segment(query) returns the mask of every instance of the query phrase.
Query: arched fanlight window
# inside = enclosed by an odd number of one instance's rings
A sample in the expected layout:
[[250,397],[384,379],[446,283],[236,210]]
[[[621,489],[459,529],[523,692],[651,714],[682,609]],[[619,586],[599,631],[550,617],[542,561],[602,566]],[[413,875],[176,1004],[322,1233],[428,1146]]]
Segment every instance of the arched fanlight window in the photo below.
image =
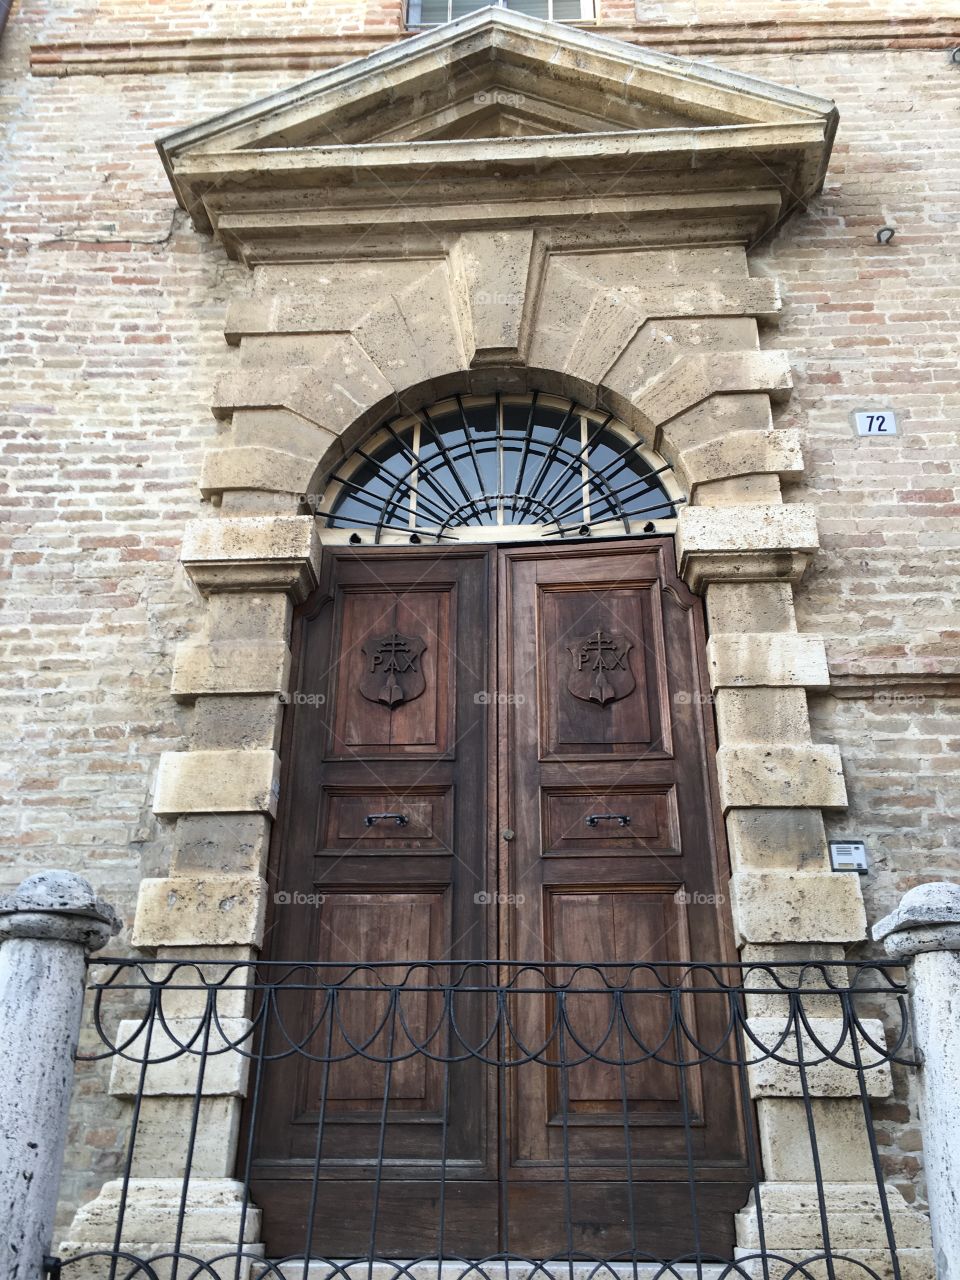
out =
[[656,521],[671,520],[682,500],[668,465],[651,453],[634,433],[617,420],[571,401],[535,393],[523,395],[456,396],[412,415],[390,421],[334,469],[317,512],[329,529],[356,531],[364,541],[452,542],[485,537],[536,537],[570,538],[653,530]]

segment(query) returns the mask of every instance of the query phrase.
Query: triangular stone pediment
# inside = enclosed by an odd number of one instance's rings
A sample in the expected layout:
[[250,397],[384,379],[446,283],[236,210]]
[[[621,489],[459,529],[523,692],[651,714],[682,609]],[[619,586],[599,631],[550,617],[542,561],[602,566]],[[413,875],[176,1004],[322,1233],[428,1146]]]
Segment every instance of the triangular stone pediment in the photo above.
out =
[[[239,217],[250,234],[250,214],[293,205],[302,213],[327,207],[355,211],[385,204],[384,193],[414,183],[418,205],[479,205],[495,197],[528,204],[535,195],[554,202],[568,198],[576,182],[601,205],[616,188],[619,200],[676,191],[750,190],[767,209],[760,220],[775,221],[820,187],[836,120],[831,102],[712,66],[655,52],[581,30],[490,7],[421,34],[234,111],[171,135],[157,144],[179,198],[202,229],[219,229],[226,246],[247,257],[250,248],[234,231]],[[524,219],[542,220],[529,208]]]

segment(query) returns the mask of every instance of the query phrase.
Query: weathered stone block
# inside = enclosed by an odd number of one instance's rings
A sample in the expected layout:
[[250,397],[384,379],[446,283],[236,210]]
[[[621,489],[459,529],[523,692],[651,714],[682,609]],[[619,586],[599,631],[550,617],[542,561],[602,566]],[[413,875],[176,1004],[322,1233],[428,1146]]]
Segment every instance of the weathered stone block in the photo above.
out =
[[262,591],[287,591],[297,600],[303,599],[316,584],[321,545],[312,516],[251,516],[191,521],[187,526],[182,544],[181,559],[185,570],[202,592],[241,590]]
[[[183,1188],[181,1179],[133,1179],[125,1190],[123,1180],[106,1181],[97,1197],[77,1210],[70,1233],[75,1241],[112,1240],[124,1195],[123,1238],[129,1240],[172,1240],[176,1238]],[[186,1196],[185,1241],[217,1241],[229,1245],[256,1240],[260,1230],[261,1214],[255,1206],[247,1206],[245,1219],[243,1183],[229,1179],[191,1179]]]
[[739,941],[761,943],[818,942],[849,942],[865,937],[866,921],[859,877],[850,873],[832,873],[769,871],[736,871],[729,882],[735,929]]
[[712,689],[756,686],[802,686],[810,688],[828,688],[830,680],[824,643],[821,637],[785,632],[762,632],[745,634],[725,633],[711,635],[707,647],[707,659]]
[[317,455],[305,456],[263,446],[236,446],[222,449],[210,449],[205,453],[201,469],[200,488],[203,496],[208,498],[225,490],[238,489],[264,490],[300,494],[308,492],[319,462]]
[[217,752],[239,750],[246,752],[257,750],[274,751],[279,747],[284,702],[282,693],[217,694],[209,693],[195,699],[188,743],[189,752],[208,751]]
[[212,1017],[212,1012],[205,1018],[173,1018],[168,1016],[145,1023],[142,1019],[121,1020],[115,1034],[115,1044],[123,1050],[112,1059],[109,1091],[117,1097],[135,1097],[141,1091],[146,1095],[195,1095],[202,1067],[203,1075],[201,1093],[206,1096],[244,1096],[252,1048],[251,1023],[245,1018]]
[[216,874],[235,875],[263,873],[267,858],[272,823],[268,814],[252,813],[204,814],[182,814],[178,819],[171,869],[174,876]]
[[262,937],[266,886],[259,876],[210,876],[201,877],[178,876],[162,879],[145,879],[141,883],[132,938],[133,946],[140,947],[208,945],[258,945]]
[[886,1097],[892,1093],[891,1069],[886,1059],[884,1027],[878,1019],[861,1018],[856,1033],[856,1049],[854,1045],[854,1029],[841,1018],[815,1018],[807,1016],[804,1023],[789,1022],[783,1017],[752,1017],[748,1019],[749,1035],[744,1036],[746,1058],[754,1063],[747,1068],[751,1097],[803,1097],[797,1034],[800,1030],[803,1068],[809,1094],[814,1097],[860,1097],[860,1085],[857,1067],[857,1052],[864,1074],[864,1089],[869,1096]]
[[167,946],[157,949],[157,960],[150,970],[163,985],[160,1003],[165,1018],[201,1017],[206,1013],[210,989],[218,1017],[244,1018],[250,1014],[256,970],[250,962],[256,960],[256,953],[251,946],[194,946],[184,948]]
[[131,1172],[134,1178],[183,1178],[186,1172],[186,1159],[191,1132],[194,1136],[190,1169],[191,1178],[228,1178],[235,1172],[241,1107],[239,1099],[228,1096],[201,1097],[199,1101],[187,1096],[147,1096],[141,1103]]
[[833,745],[780,745],[769,743],[722,745],[717,754],[721,801],[725,809],[733,807],[846,807],[847,799],[839,750]]
[[[823,1189],[823,1200],[827,1210],[831,1246],[842,1252],[867,1246],[887,1245],[880,1190],[875,1180],[860,1182],[827,1182]],[[760,1198],[765,1230],[780,1244],[792,1250],[808,1247],[812,1250],[822,1247],[818,1188],[815,1182],[771,1181],[761,1183]],[[894,1184],[885,1183],[883,1189],[898,1245],[909,1248],[930,1248],[929,1221],[925,1214],[908,1204]],[[737,1242],[742,1248],[759,1247],[756,1197],[752,1192],[748,1204],[737,1216]]]
[[774,474],[786,479],[796,479],[804,472],[799,432],[791,429],[764,432],[735,432],[721,439],[701,443],[680,453],[677,462],[677,472],[682,483],[692,495],[701,484],[727,478],[760,474]]
[[827,1182],[867,1182],[875,1177],[862,1105],[858,1099],[814,1098],[810,1101],[815,1136],[811,1135],[802,1103],[793,1098],[760,1098],[757,1103],[757,1118],[764,1173],[773,1182],[787,1181],[814,1182],[816,1177],[812,1153],[815,1146],[819,1159],[822,1179]]
[[154,812],[161,816],[189,813],[245,812],[254,811],[275,813],[279,786],[279,756],[272,750],[227,750],[215,751],[165,752],[161,757],[154,798]]
[[797,629],[793,590],[790,582],[776,581],[741,582],[737,581],[714,581],[707,586],[705,596],[709,630],[712,637],[722,633],[795,633]]
[[810,558],[819,545],[813,508],[808,504],[744,504],[736,506],[686,507],[680,511],[677,530],[677,549],[681,574],[693,590],[700,590],[713,581],[764,581],[776,579],[799,580],[805,570]]
[[721,688],[714,693],[719,738],[724,746],[732,748],[742,744],[766,743],[772,741],[785,745],[789,744],[808,745],[810,741],[810,724],[806,692],[803,688],[765,688]]
[[763,808],[759,809],[730,809],[726,815],[727,841],[733,870],[830,871],[830,866],[823,817],[820,809]]
[[201,694],[281,692],[287,688],[291,653],[281,638],[271,643],[203,642],[182,642],[177,648],[174,663],[171,690],[175,698],[191,698]]

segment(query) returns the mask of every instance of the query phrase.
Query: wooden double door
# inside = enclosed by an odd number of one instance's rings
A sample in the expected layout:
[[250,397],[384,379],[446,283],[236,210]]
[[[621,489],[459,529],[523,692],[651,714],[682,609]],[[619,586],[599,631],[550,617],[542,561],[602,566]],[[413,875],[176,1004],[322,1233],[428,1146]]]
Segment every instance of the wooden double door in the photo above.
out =
[[[671,539],[654,539],[569,546],[325,549],[323,584],[301,610],[295,641],[295,680],[283,745],[286,773],[272,865],[266,959],[332,963],[345,986],[334,1001],[305,982],[279,994],[250,1131],[253,1195],[263,1209],[268,1255],[417,1257],[442,1249],[462,1256],[551,1256],[569,1247],[602,1258],[636,1249],[673,1258],[695,1247],[730,1255],[733,1219],[749,1188],[735,1071],[709,1062],[679,1071],[670,1035],[662,1055],[620,1069],[605,996],[573,997],[566,1046],[557,1044],[555,999],[519,994],[502,1007],[497,1033],[489,995],[466,993],[453,1002],[420,987],[447,980],[469,961],[495,962],[465,978],[466,987],[517,980],[516,962],[531,962],[524,988],[554,977],[595,987],[630,964],[722,960],[730,954],[719,864],[708,698],[703,697],[701,606],[676,575]],[[626,997],[628,1025],[654,1045],[671,1017],[669,995]],[[720,1042],[729,1007],[715,998],[690,996],[683,1018],[705,1042]],[[541,1057],[503,1071],[489,1060],[543,1041],[552,1026],[554,1042]],[[381,980],[414,987],[393,1000],[374,989]],[[550,1067],[559,1049],[578,1061],[568,1072]],[[457,1053],[489,1035],[486,1053]],[[425,1052],[406,1052],[419,1036]]]

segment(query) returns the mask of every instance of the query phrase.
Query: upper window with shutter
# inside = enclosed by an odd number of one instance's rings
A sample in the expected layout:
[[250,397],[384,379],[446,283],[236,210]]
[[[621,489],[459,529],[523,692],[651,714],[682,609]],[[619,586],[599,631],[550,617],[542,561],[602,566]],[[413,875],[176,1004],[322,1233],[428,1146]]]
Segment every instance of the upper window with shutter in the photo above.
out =
[[[487,0],[487,4],[493,3],[500,7],[538,18],[564,22],[592,21],[595,17],[595,0]],[[424,27],[438,25],[456,19],[485,6],[474,0],[407,0],[407,26],[412,27]]]

